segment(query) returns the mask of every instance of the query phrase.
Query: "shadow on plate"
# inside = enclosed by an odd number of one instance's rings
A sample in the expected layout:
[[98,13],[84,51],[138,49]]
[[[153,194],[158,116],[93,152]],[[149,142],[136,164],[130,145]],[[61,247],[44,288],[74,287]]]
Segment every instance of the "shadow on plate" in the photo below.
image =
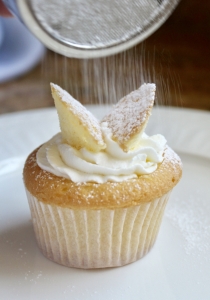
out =
[[36,262],[37,258],[41,260],[42,256],[36,244],[32,225],[30,221],[27,222],[16,226],[17,227],[10,228],[1,233],[0,238],[0,255],[1,261],[0,274],[0,278],[2,274],[5,277],[10,276],[8,277],[15,276],[20,276],[24,269],[32,269]]
[[30,220],[29,221],[18,225],[18,226],[10,228],[1,233],[0,238],[0,277],[8,278],[15,277],[24,279],[25,276],[31,275],[40,272],[45,272],[53,274],[53,272],[57,272],[59,267],[59,272],[63,269],[64,273],[67,271],[68,274],[73,273],[83,272],[94,273],[102,273],[118,268],[92,269],[88,270],[72,268],[68,268],[53,262],[44,257],[40,251],[36,243],[35,237],[32,224]]

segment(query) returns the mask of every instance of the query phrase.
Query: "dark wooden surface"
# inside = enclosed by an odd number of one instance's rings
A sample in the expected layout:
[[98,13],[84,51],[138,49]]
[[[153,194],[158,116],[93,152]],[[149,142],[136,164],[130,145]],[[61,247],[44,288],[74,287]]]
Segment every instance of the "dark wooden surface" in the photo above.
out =
[[114,103],[122,96],[138,86],[144,81],[154,81],[157,85],[157,103],[165,105],[210,110],[210,21],[209,17],[210,9],[210,1],[188,0],[182,0],[176,9],[167,21],[152,35],[144,42],[122,54],[104,59],[90,60],[86,61],[66,58],[48,50],[40,64],[27,74],[19,78],[0,85],[0,114],[17,111],[53,106],[53,101],[50,93],[49,82],[57,83],[67,90],[76,98],[84,104],[91,103]]

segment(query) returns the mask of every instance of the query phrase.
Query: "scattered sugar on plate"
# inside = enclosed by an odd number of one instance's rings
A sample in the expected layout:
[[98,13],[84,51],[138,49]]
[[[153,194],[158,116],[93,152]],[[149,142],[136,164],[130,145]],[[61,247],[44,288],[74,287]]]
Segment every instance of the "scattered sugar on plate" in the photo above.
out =
[[[210,223],[209,219],[210,213],[210,207],[206,206],[200,195],[200,191],[196,189],[196,193],[190,194],[189,193],[189,197],[184,200],[180,198],[176,198],[171,202],[166,211],[166,217],[169,218],[173,226],[175,226],[180,231],[182,235],[185,240],[184,247],[186,254],[200,254],[205,254],[209,253],[210,247]],[[206,254],[206,259],[208,256]]]

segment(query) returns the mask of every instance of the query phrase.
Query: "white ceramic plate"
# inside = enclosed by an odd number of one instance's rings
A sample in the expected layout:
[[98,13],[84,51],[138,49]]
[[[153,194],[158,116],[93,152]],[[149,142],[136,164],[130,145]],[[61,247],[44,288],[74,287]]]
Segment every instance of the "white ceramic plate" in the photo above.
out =
[[[27,154],[58,131],[58,119],[54,109],[37,110],[5,115],[0,116],[0,252],[0,299],[33,300],[42,299],[105,300],[109,299],[118,300],[166,300],[187,300],[210,299],[210,289],[209,285],[210,273],[210,113],[183,109],[165,108],[158,107],[154,110],[146,131],[150,134],[155,133],[161,133],[165,135],[169,143],[180,155],[184,164],[184,171],[183,178],[174,191],[166,210],[158,239],[154,247],[146,257],[139,261],[123,267],[101,270],[80,270],[63,267],[48,260],[41,254],[36,244],[30,218],[30,214],[22,182],[22,167]],[[100,118],[105,112],[104,107],[93,106],[89,108]]]
[[5,82],[21,75],[27,72],[39,63],[45,52],[45,48],[25,27],[18,19],[14,18],[6,18],[0,17],[0,27],[2,34],[2,39],[0,47],[0,83]]

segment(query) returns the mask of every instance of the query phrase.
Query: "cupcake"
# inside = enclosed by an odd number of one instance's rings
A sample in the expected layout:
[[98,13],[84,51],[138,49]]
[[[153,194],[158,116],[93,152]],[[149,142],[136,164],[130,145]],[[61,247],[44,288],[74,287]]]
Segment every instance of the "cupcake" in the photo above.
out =
[[25,187],[30,208],[35,235],[40,250],[47,258],[57,263],[70,267],[89,269],[90,268],[102,268],[122,266],[136,261],[148,253],[154,244],[158,234],[164,211],[171,191],[181,178],[182,168],[180,158],[167,144],[165,138],[159,134],[150,137],[144,132],[153,106],[155,95],[155,84],[144,84],[137,90],[122,98],[100,122],[81,104],[60,87],[51,83],[52,94],[58,114],[61,131],[30,154],[25,163],[23,174]]

